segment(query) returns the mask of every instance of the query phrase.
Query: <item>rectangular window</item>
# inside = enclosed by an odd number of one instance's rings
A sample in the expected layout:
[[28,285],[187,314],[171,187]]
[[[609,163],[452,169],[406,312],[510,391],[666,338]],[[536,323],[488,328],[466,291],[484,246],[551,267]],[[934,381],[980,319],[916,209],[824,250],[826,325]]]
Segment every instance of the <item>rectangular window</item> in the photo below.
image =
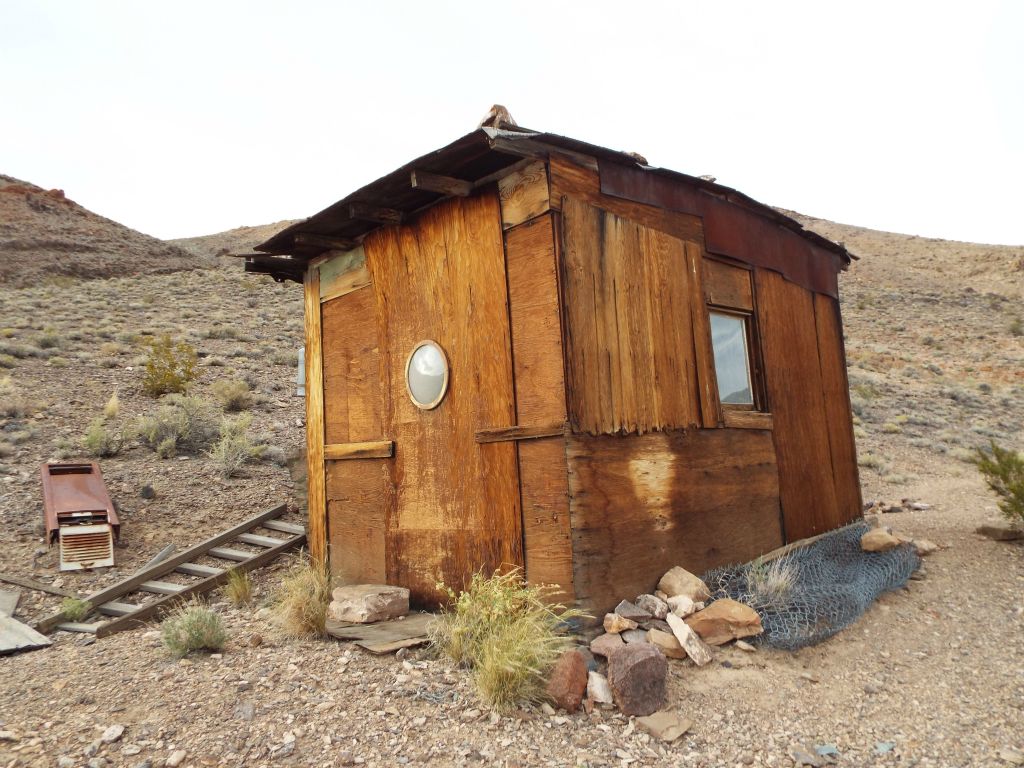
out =
[[753,385],[750,368],[750,353],[746,316],[716,311],[709,311],[714,361],[720,402],[725,405],[754,407]]

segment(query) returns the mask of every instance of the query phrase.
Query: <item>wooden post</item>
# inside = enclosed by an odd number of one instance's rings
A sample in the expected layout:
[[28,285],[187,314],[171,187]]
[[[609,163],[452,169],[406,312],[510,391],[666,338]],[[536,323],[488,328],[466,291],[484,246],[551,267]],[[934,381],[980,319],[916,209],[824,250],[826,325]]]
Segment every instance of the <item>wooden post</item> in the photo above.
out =
[[315,564],[326,565],[328,561],[327,542],[327,514],[325,492],[323,373],[322,360],[322,329],[318,265],[310,265],[305,276],[304,287],[305,375],[308,490],[308,540],[311,558]]

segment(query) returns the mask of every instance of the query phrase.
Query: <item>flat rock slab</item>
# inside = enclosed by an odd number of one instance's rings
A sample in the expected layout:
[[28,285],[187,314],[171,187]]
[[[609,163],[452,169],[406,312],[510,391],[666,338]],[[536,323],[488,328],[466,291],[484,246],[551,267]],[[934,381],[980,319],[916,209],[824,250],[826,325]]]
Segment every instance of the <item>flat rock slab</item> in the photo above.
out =
[[376,584],[344,585],[334,589],[332,595],[333,599],[328,608],[328,617],[342,621],[358,623],[373,623],[393,619],[407,614],[409,610],[409,590],[401,587]]
[[763,630],[759,614],[752,608],[740,602],[728,598],[724,598],[716,601],[704,609],[685,619],[685,623],[691,627],[706,644],[713,645],[721,645],[732,640],[761,634]]
[[625,647],[625,643],[619,634],[611,633],[607,633],[599,636],[590,643],[589,648],[593,654],[605,657],[610,659],[613,654]]
[[0,590],[0,615],[11,617],[14,615],[20,598],[20,591],[14,591]]
[[976,528],[976,533],[993,540],[1002,541],[1012,541],[1024,539],[1024,528],[1015,527],[1008,524],[985,524]]
[[711,649],[686,622],[673,614],[669,614],[667,618],[674,634],[680,645],[697,666],[704,666],[712,660],[713,655]]
[[415,613],[402,618],[371,624],[350,623],[328,618],[326,622],[326,633],[337,639],[350,641],[375,654],[381,654],[393,652],[403,647],[409,647],[429,643],[428,632],[430,625],[434,619],[433,615],[428,613]]
[[702,602],[710,598],[710,592],[702,579],[677,565],[664,574],[658,584],[658,590],[665,594],[668,598],[684,595],[688,597],[694,602]]
[[0,614],[0,655],[4,655],[46,647],[51,645],[52,641],[32,628],[9,616]]
[[686,733],[692,726],[692,721],[682,717],[677,713],[666,710],[662,710],[644,717],[637,718],[636,723],[639,728],[659,740],[670,743],[676,740]]

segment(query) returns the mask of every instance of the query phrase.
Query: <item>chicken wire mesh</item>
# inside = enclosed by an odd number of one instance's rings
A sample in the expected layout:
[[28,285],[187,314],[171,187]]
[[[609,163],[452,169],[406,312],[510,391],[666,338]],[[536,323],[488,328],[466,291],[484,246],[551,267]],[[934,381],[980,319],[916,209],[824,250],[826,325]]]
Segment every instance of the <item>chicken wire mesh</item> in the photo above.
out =
[[860,537],[870,529],[867,524],[854,524],[827,534],[810,544],[767,563],[757,560],[750,563],[722,567],[708,572],[703,578],[712,594],[711,600],[728,597],[751,606],[760,614],[764,631],[757,639],[760,643],[777,649],[794,650],[819,643],[854,623],[881,593],[904,586],[921,562],[912,545],[903,545],[886,552],[875,553],[862,551]]

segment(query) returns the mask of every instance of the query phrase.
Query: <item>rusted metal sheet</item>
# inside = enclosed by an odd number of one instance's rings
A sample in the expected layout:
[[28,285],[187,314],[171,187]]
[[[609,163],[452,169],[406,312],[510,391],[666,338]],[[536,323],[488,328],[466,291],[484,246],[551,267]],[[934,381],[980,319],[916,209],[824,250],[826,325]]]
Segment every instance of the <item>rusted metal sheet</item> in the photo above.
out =
[[106,489],[98,463],[45,463],[41,470],[44,505],[44,520],[48,545],[60,541],[60,570],[74,570],[89,567],[107,567],[113,565],[113,538],[119,537],[120,523],[112,501]]

